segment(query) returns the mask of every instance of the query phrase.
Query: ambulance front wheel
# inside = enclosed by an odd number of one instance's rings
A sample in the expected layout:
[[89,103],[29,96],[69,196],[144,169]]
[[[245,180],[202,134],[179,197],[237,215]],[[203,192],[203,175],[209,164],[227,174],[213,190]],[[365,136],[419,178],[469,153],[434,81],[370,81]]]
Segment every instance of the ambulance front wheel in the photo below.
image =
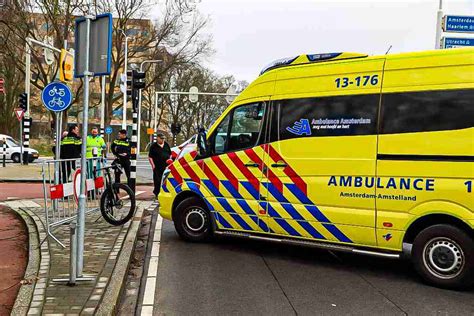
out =
[[176,231],[183,240],[194,242],[200,242],[209,240],[212,234],[211,218],[209,212],[202,201],[196,197],[189,197],[181,202],[176,209],[174,217],[174,223]]
[[421,276],[427,283],[440,287],[452,289],[461,289],[470,288],[474,283],[474,240],[464,231],[452,225],[439,224],[426,228],[417,235],[413,244],[412,260],[416,269]]

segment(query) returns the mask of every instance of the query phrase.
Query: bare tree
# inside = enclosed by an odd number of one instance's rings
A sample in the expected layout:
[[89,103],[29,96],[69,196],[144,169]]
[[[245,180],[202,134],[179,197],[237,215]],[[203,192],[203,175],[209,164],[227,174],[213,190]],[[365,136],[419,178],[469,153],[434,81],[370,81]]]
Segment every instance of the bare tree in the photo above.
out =
[[[181,133],[177,137],[177,142],[179,143],[189,138],[196,133],[198,127],[202,127],[207,128],[224,110],[228,105],[224,97],[218,96],[210,96],[200,95],[198,102],[194,103],[190,102],[187,96],[182,95],[173,97],[168,95],[163,97],[163,105],[167,107],[166,111],[169,116],[169,126],[173,123],[181,125],[182,129]],[[191,86],[196,86],[202,92],[216,92],[225,93],[229,86],[235,81],[232,76],[219,77],[211,71],[196,65],[191,65],[187,64],[178,66],[168,73],[161,87],[164,90],[189,91]]]
[[[26,39],[31,38],[43,42],[47,42],[56,47],[63,47],[64,43],[72,40],[75,15],[82,15],[87,9],[87,0],[12,0],[7,2],[0,20],[0,25],[4,31],[1,33],[8,32],[9,36],[5,38],[6,42],[3,48],[4,54],[11,56],[9,66],[14,68],[15,76],[21,77],[21,89],[23,85],[25,73],[25,47],[27,43]],[[43,54],[43,49],[36,46],[31,46],[31,69],[32,73],[31,84],[30,111],[51,117],[48,111],[39,104],[39,93],[47,84],[56,78],[59,70],[59,55],[55,54],[55,62],[49,66],[45,61]],[[82,87],[82,82],[73,85],[73,104],[79,103]]]
[[[147,0],[124,1],[98,0],[97,5],[98,11],[111,11],[114,15],[114,31],[112,65],[112,71],[109,82],[106,88],[106,124],[110,121],[114,110],[123,107],[122,96],[115,87],[124,68],[124,37],[123,33],[130,34],[128,56],[129,65],[135,63],[137,68],[142,60],[153,59],[160,59],[164,62],[147,79],[146,90],[154,86],[161,76],[175,65],[197,61],[199,57],[210,53],[210,38],[202,38],[200,34],[207,24],[207,20],[201,18],[197,12],[178,6],[165,3],[162,12],[161,18],[156,21],[139,20],[146,18],[151,6],[156,4]],[[140,23],[148,23],[148,25],[142,24],[140,29],[145,31],[129,33]],[[150,99],[145,97],[144,107],[151,109]],[[191,17],[191,22],[186,22],[183,18],[184,14]]]

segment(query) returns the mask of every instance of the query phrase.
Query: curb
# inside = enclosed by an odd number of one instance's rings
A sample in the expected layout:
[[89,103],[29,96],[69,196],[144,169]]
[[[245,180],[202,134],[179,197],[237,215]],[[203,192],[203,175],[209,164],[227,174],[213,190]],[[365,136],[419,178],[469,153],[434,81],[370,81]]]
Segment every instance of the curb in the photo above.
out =
[[[36,214],[32,214],[28,209],[24,208],[17,209],[9,208],[19,215],[27,228],[29,249],[28,254],[28,262],[25,272],[24,279],[29,279],[33,282],[29,284],[22,284],[17,295],[12,311],[11,315],[26,315],[29,313],[35,313],[41,309],[44,298],[47,277],[49,273],[49,255],[47,243],[46,234],[43,227],[38,227],[37,223],[39,219],[35,220]],[[41,245],[41,240],[45,241]],[[33,298],[39,298],[36,300]]]
[[43,180],[41,179],[0,179],[0,183],[43,183]]
[[135,246],[138,234],[137,234],[141,221],[143,213],[145,208],[140,207],[134,217],[132,221],[122,245],[118,259],[111,276],[109,283],[106,288],[105,292],[99,305],[95,312],[96,315],[115,315],[116,313],[123,286],[125,282]]

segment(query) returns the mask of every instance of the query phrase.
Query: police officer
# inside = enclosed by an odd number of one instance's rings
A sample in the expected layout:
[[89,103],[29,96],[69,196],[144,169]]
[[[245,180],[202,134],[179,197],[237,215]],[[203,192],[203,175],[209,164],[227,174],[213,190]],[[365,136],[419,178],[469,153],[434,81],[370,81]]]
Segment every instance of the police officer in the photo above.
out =
[[[61,140],[60,157],[62,159],[71,159],[80,158],[81,154],[81,147],[82,143],[81,139],[79,135],[79,127],[75,124],[69,126],[68,133],[66,137]],[[61,162],[62,170],[62,176],[61,176],[63,183],[67,183],[72,169],[76,168],[76,160],[70,160]]]
[[[130,165],[131,145],[129,140],[127,137],[127,130],[120,130],[118,133],[118,139],[114,140],[111,146],[111,150],[113,154],[117,157],[118,162],[120,163],[126,174],[128,184],[130,187]],[[115,174],[115,181],[120,184],[120,172],[116,171]]]

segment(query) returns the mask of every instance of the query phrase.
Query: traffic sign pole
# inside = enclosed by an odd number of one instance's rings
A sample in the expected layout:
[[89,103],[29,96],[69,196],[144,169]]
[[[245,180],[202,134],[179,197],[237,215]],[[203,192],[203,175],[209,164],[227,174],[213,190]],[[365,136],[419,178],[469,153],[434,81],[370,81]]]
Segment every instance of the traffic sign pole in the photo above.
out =
[[86,171],[87,169],[86,150],[88,123],[89,91],[89,77],[92,75],[89,71],[90,27],[91,19],[88,15],[85,18],[86,27],[85,32],[85,47],[84,90],[83,122],[82,131],[81,162],[81,170],[82,170],[80,178],[80,190],[78,211],[77,222],[78,220],[77,233],[77,261],[76,272],[78,277],[82,277],[83,271],[83,255],[84,249],[85,219],[86,195]]
[[20,142],[20,165],[23,164],[24,151],[24,147],[23,130],[23,125],[22,121],[19,122],[20,134],[20,138],[19,136]]
[[437,13],[436,30],[435,45],[435,49],[439,49],[442,48],[441,45],[442,25],[443,14],[442,7],[442,0],[439,0],[439,9]]
[[100,135],[102,136],[104,135],[105,119],[105,94],[106,88],[105,90],[106,81],[106,77],[104,76],[101,77],[102,81],[101,100],[101,112],[100,131]]
[[[82,126],[81,169],[79,203],[77,220],[78,224],[77,229],[77,263],[76,267],[77,277],[74,281],[81,280],[89,280],[90,278],[83,277],[85,214],[87,198],[86,180],[87,176],[87,167],[86,152],[88,125],[88,118],[90,90],[90,78],[96,76],[101,76],[110,75],[111,65],[112,37],[112,14],[106,13],[94,17],[90,16],[81,17],[76,19],[75,26],[75,70],[74,77],[79,78],[84,77],[84,100]],[[90,41],[92,31],[94,38],[99,40]]]

